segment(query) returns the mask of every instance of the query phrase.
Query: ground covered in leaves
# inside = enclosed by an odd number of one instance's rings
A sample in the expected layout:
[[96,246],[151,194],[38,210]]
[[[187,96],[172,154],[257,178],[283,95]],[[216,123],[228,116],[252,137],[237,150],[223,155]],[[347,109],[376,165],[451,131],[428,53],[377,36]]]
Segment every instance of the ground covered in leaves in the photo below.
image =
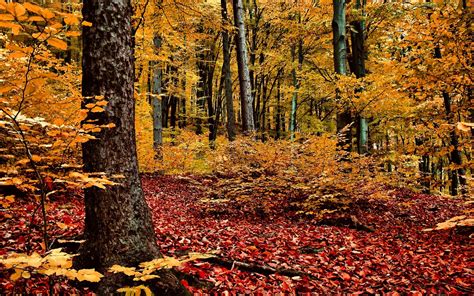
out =
[[[254,187],[245,182],[230,179],[223,184],[215,177],[170,176],[143,176],[144,193],[152,210],[158,244],[165,255],[179,257],[189,252],[214,253],[219,260],[214,262],[194,261],[179,268],[180,274],[189,274],[181,280],[193,293],[202,294],[242,293],[258,295],[281,292],[291,295],[308,292],[327,293],[397,293],[418,295],[435,293],[459,295],[473,294],[472,245],[469,229],[453,229],[428,232],[422,231],[454,216],[463,214],[467,206],[459,200],[416,193],[404,189],[382,188],[390,198],[362,198],[349,203],[343,217],[350,217],[368,228],[360,229],[331,212],[323,219],[300,213],[298,203],[308,196],[304,190],[289,186],[267,188],[264,176],[252,181]],[[31,223],[30,218],[36,203],[17,200],[9,209],[1,210],[0,243],[0,256],[10,252],[23,252],[42,249],[39,217]],[[82,200],[80,196],[52,201],[48,208],[50,237],[68,237],[80,234],[83,224]],[[33,274],[30,279],[21,279],[15,283],[8,280],[9,271],[2,271],[0,283],[1,294],[19,292],[32,294],[71,291],[67,282],[42,278]]]

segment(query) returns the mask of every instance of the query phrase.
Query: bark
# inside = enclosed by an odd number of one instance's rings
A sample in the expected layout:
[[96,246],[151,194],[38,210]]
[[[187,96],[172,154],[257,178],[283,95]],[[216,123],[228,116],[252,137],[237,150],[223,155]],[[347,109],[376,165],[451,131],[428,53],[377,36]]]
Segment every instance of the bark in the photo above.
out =
[[[232,83],[230,63],[231,56],[230,45],[230,40],[228,32],[225,28],[222,33],[223,43],[223,68],[225,83],[224,90],[225,88],[225,96],[227,116],[227,134],[230,141],[235,140],[236,135],[235,116],[233,103],[232,90]],[[228,16],[226,0],[221,0],[221,11],[223,24],[226,25],[228,22]]]
[[[150,70],[153,73],[151,83],[151,99],[153,122],[153,144],[157,158],[161,159],[162,155],[162,150],[161,152],[163,142],[162,131],[163,131],[162,120],[162,109],[161,98],[160,96],[162,91],[161,87],[162,79],[162,69],[158,64],[153,62],[151,65],[152,66]],[[159,36],[155,36],[154,40],[154,45],[157,50],[161,47],[161,39]]]
[[[276,124],[275,131],[276,131],[275,135],[275,139],[280,139],[282,134],[281,132],[282,128],[281,124],[282,120],[281,95],[281,75],[277,75],[277,99],[276,114],[275,118]],[[279,70],[279,74],[282,73],[282,70]]]
[[[333,0],[333,10],[334,8],[332,24],[333,32],[334,67],[337,74],[346,75],[347,71],[346,63],[347,59],[346,40],[345,34],[346,20],[345,11],[346,13],[346,4],[345,0]],[[337,114],[337,128],[339,141],[339,145],[347,151],[351,150],[352,135],[351,128],[352,119],[350,111],[344,106],[344,110]],[[337,89],[336,91],[336,96],[339,96]]]
[[[293,86],[295,89],[292,98],[291,112],[290,123],[290,140],[294,140],[297,125],[296,118],[297,107],[298,93],[300,85],[297,76],[296,68],[293,66],[292,73]],[[298,70],[301,70],[304,57],[303,54],[303,41],[301,38],[298,42]],[[296,53],[295,46],[292,46],[291,50],[292,60],[295,60]]]
[[[351,30],[351,42],[352,48],[351,63],[351,71],[355,74],[357,78],[365,77],[366,73],[365,62],[365,55],[366,55],[364,46],[365,34],[365,23],[363,19],[359,19],[351,22],[351,26],[353,30]],[[366,154],[368,151],[368,134],[369,132],[367,119],[360,115],[358,119],[358,127],[357,140],[358,150],[359,154]],[[356,5],[356,9],[365,9],[361,4],[361,0],[357,0]],[[364,13],[362,13],[362,17],[365,17]],[[359,91],[364,91],[362,90],[356,90]]]
[[244,132],[253,132],[255,128],[254,127],[253,108],[252,107],[253,103],[251,82],[249,74],[246,39],[246,33],[244,19],[242,0],[233,0],[234,19],[237,30],[236,38],[236,46],[239,82],[240,86],[242,127]]
[[[443,90],[442,93],[444,106],[447,119],[448,123],[453,127],[450,133],[450,143],[453,148],[450,154],[450,163],[458,166],[462,166],[462,156],[461,151],[459,147],[459,136],[456,132],[455,123],[454,113],[452,109],[452,101],[450,96],[447,91]],[[467,183],[465,171],[463,168],[459,168],[451,171],[451,188],[450,193],[454,196],[458,195],[458,188],[460,184],[463,195],[467,193],[467,188],[466,190]],[[442,59],[441,49],[439,46],[436,46],[434,55],[436,59]]]
[[[76,257],[75,266],[83,268],[94,268],[103,274],[111,265],[134,266],[140,263],[161,256],[156,243],[150,212],[144,198],[138,173],[134,124],[134,63],[131,19],[132,9],[130,0],[115,0],[111,1],[85,0],[83,6],[83,16],[85,21],[91,22],[93,26],[83,28],[83,68],[82,91],[85,98],[83,105],[95,101],[94,97],[102,95],[109,102],[103,113],[90,113],[86,121],[95,119],[97,124],[113,123],[117,126],[94,134],[97,139],[82,144],[84,171],[88,173],[104,172],[110,177],[119,173],[125,177],[114,181],[122,183],[105,190],[95,187],[85,189],[85,225],[84,236],[86,241],[81,247],[81,255]],[[155,291],[164,295],[186,295],[187,291],[170,271],[165,271],[161,275]],[[111,294],[124,284],[124,277],[108,274],[99,283],[98,294],[103,295]]]

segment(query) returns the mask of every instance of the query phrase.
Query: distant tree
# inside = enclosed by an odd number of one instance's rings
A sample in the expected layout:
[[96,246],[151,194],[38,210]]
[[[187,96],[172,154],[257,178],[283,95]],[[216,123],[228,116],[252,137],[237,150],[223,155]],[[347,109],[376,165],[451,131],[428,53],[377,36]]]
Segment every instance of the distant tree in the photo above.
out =
[[[230,41],[229,34],[226,28],[224,28],[222,32],[223,46],[223,72],[225,77],[224,86],[227,117],[227,134],[230,141],[234,140],[236,135],[235,118],[234,108],[233,103],[232,88],[231,65],[231,60]],[[228,16],[227,5],[226,0],[221,0],[221,10],[223,25],[226,26],[228,23]]]
[[246,31],[244,19],[243,6],[242,0],[233,0],[234,19],[235,25],[238,30],[236,36],[236,45],[237,59],[240,89],[242,125],[244,132],[252,132],[254,129],[253,107],[252,106],[253,102],[251,82],[249,71],[249,67],[247,54]]
[[[116,180],[121,185],[112,186],[106,190],[95,187],[85,189],[85,242],[81,248],[81,254],[76,261],[76,265],[88,268],[94,268],[103,273],[112,265],[132,266],[162,256],[156,244],[150,211],[145,201],[138,174],[134,122],[134,63],[131,19],[132,11],[130,0],[119,0],[112,2],[86,0],[83,4],[83,19],[93,24],[89,27],[85,26],[83,32],[83,67],[82,90],[85,99],[83,105],[93,102],[99,96],[103,96],[109,102],[104,112],[91,113],[85,121],[93,121],[97,124],[114,123],[116,127],[95,133],[96,139],[83,144],[83,160],[85,172],[91,174],[103,172],[112,180],[114,175],[121,175],[125,177]],[[161,272],[156,291],[162,295],[186,295],[187,291],[170,271]],[[98,294],[105,295],[115,293],[117,288],[123,284],[123,278],[110,275],[99,282]]]
[[[346,38],[346,0],[333,0],[333,18],[332,22],[333,34],[333,50],[334,68],[336,73],[342,75],[347,75],[347,61]],[[352,122],[351,113],[345,105],[343,110],[337,114],[337,132],[341,140],[339,144],[347,150],[351,150],[352,135],[350,126]]]

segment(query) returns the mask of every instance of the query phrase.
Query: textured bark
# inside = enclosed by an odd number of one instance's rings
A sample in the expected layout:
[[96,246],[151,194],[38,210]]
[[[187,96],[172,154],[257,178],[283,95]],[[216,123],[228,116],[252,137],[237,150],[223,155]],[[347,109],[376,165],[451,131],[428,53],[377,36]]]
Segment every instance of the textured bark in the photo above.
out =
[[[366,73],[365,62],[365,55],[366,55],[364,46],[365,36],[365,23],[363,19],[351,22],[351,26],[353,30],[350,31],[351,37],[352,56],[351,57],[351,71],[355,74],[357,78],[365,77]],[[369,134],[368,125],[367,119],[362,116],[359,116],[358,121],[357,146],[359,154],[366,154],[368,151],[368,138]],[[364,9],[361,4],[361,0],[356,0],[356,9]],[[362,91],[361,89],[356,91]],[[365,0],[364,3],[365,6]]]
[[151,85],[151,103],[152,107],[153,127],[153,144],[154,148],[157,153],[157,157],[161,155],[161,148],[163,143],[162,130],[163,132],[162,121],[162,115],[161,92],[161,88],[162,70],[156,63],[150,62],[152,74]]
[[251,90],[251,82],[249,74],[246,39],[246,33],[244,19],[242,0],[233,0],[234,19],[237,30],[236,38],[236,45],[237,59],[240,88],[241,103],[242,125],[244,132],[250,132],[254,131],[254,127],[253,108],[252,109],[253,100]]
[[[346,18],[345,14],[346,10],[346,4],[345,0],[333,0],[333,18],[332,22],[333,34],[334,66],[336,74],[347,75],[347,69],[346,65],[347,57],[345,30],[346,24]],[[345,109],[337,114],[337,128],[339,139],[339,145],[343,147],[347,152],[351,150],[352,135],[351,128],[352,118],[349,110]],[[339,96],[338,91],[336,91],[336,96]]]
[[[151,99],[153,122],[153,143],[157,158],[161,158],[162,153],[161,152],[163,141],[162,133],[163,129],[162,124],[162,109],[161,98],[160,96],[162,91],[161,87],[162,81],[162,68],[156,63],[151,62],[151,70],[152,74],[151,87]],[[154,40],[154,45],[157,50],[161,47],[161,38],[155,35]]]
[[[131,24],[132,8],[129,0],[115,0],[109,1],[85,0],[83,6],[84,20],[91,22],[92,26],[83,28],[83,71],[82,90],[85,97],[84,105],[94,100],[94,96],[103,95],[109,103],[103,113],[91,113],[86,120],[97,120],[98,124],[114,123],[116,128],[106,129],[94,135],[98,138],[83,144],[83,153],[84,171],[88,173],[104,172],[110,176],[120,174],[126,177],[115,181],[122,183],[104,190],[94,187],[85,189],[85,242],[75,263],[80,268],[94,268],[103,273],[112,265],[134,266],[141,262],[161,256],[156,244],[150,212],[144,198],[138,173],[134,125],[134,102],[133,93],[134,71],[132,29]],[[164,295],[185,295],[186,291],[171,272],[163,272],[159,282],[154,290]],[[117,275],[108,275],[99,282],[98,292],[101,296],[111,294],[124,284],[125,279]]]
[[[227,116],[227,134],[230,141],[235,140],[236,135],[235,116],[233,103],[232,90],[232,83],[230,63],[231,56],[230,45],[230,40],[228,32],[225,28],[222,32],[223,46],[223,62],[224,82],[225,96]],[[226,25],[228,22],[228,18],[227,5],[226,0],[221,0],[221,11],[223,24]]]

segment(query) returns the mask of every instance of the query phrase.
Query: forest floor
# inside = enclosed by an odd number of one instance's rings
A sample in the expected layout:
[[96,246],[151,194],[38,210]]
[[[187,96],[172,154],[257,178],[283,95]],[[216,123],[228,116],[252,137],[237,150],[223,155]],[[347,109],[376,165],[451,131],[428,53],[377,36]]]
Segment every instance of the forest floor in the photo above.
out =
[[[189,252],[214,253],[218,259],[207,261],[193,261],[179,268],[181,274],[189,274],[181,281],[198,295],[214,294],[219,295],[242,293],[249,295],[273,295],[277,293],[288,295],[310,292],[322,294],[347,293],[383,293],[420,295],[425,294],[473,294],[472,241],[469,230],[453,229],[427,232],[423,230],[455,216],[462,215],[467,206],[458,200],[411,192],[405,189],[380,189],[389,191],[389,199],[360,200],[350,205],[346,215],[367,228],[353,227],[349,220],[329,226],[297,213],[293,203],[299,197],[287,188],[276,188],[282,194],[265,198],[254,191],[257,202],[266,204],[264,208],[256,207],[250,203],[213,197],[209,192],[218,191],[216,177],[176,176],[143,176],[142,181],[146,197],[152,211],[158,243],[165,256],[181,257]],[[17,200],[8,211],[0,211],[0,256],[12,251],[19,252],[41,249],[41,230],[39,226],[29,227],[30,216],[37,203]],[[65,199],[58,198],[48,206],[48,215],[51,237],[68,237],[80,234],[83,226],[82,199],[79,195]],[[71,289],[66,282],[58,281],[54,283],[33,274],[31,279],[21,279],[15,283],[8,280],[9,271],[1,271],[0,295],[21,292],[30,294],[47,293],[53,283],[53,291],[59,292]],[[39,217],[34,225],[40,225]]]

